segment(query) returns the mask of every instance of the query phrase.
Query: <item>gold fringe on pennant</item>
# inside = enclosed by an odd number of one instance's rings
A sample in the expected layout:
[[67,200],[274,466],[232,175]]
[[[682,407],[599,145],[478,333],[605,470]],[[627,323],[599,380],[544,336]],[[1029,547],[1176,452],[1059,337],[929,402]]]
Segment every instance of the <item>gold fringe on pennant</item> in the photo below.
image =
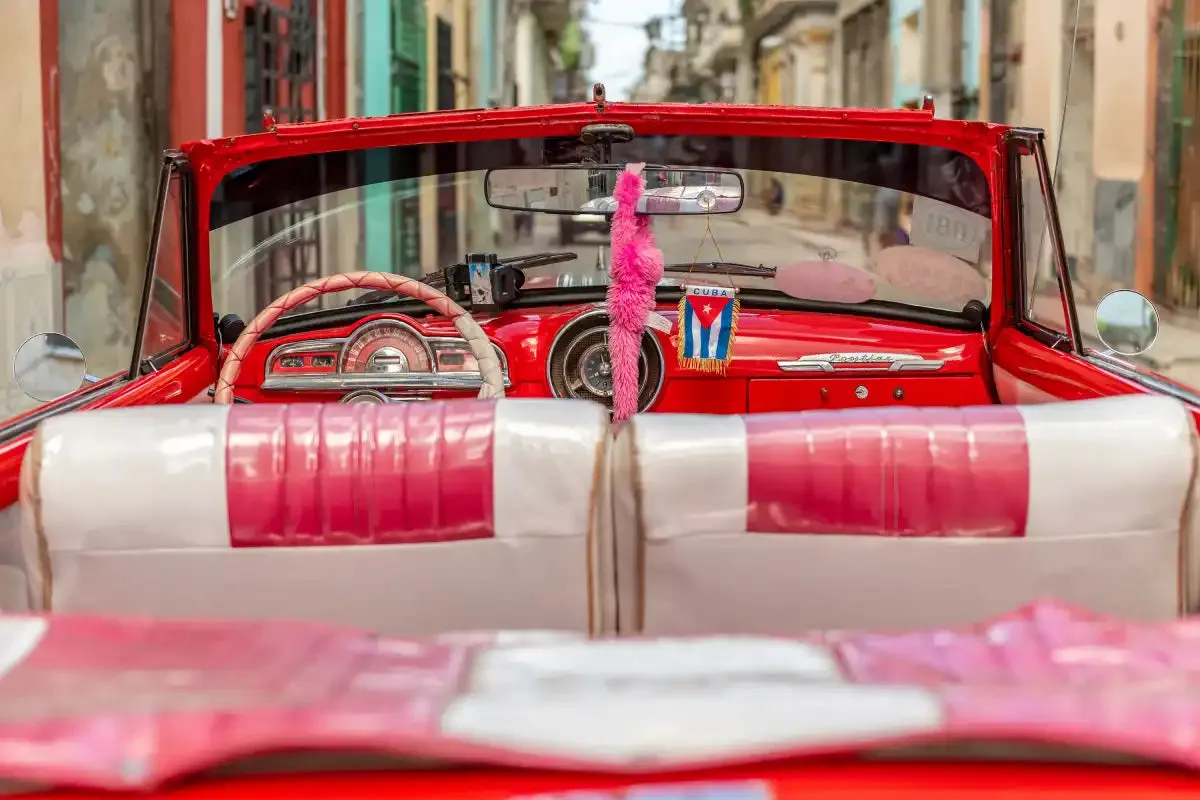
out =
[[708,373],[716,373],[722,376],[726,374],[732,355],[740,317],[740,300],[735,296],[732,302],[732,311],[729,338],[729,345],[724,359],[689,357],[684,356],[686,340],[685,333],[682,329],[688,295],[685,286],[683,295],[678,306],[678,317],[680,328],[677,335],[677,355],[679,368]]

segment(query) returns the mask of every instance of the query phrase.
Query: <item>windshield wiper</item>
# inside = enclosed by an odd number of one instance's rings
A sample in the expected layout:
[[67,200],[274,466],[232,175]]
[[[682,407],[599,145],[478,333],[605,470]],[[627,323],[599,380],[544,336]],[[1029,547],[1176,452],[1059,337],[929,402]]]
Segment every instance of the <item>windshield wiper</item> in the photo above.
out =
[[[571,261],[578,258],[577,253],[568,251],[547,251],[499,259],[499,265],[510,266],[522,270]],[[421,280],[426,284],[437,287],[444,287],[447,267],[435,272],[424,275]],[[466,264],[456,264],[451,267],[466,268]]]
[[538,267],[575,260],[579,257],[576,252],[565,251],[550,251],[500,259],[501,264],[522,269]]
[[[509,266],[522,271],[528,269],[576,260],[578,257],[577,253],[568,251],[547,251],[499,259],[499,265]],[[399,295],[388,290],[373,290],[347,302],[346,306],[362,305],[386,301],[390,299],[399,299]],[[452,264],[435,272],[425,274],[420,278],[421,282],[433,287],[444,289],[446,285],[446,276],[448,272],[457,268],[465,270],[468,264]]]
[[704,262],[684,262],[668,264],[664,266],[665,271],[672,272],[688,272],[694,270],[701,270],[718,271],[725,274],[753,276],[773,277],[776,273],[776,268],[762,265],[754,265],[724,261],[708,261]]

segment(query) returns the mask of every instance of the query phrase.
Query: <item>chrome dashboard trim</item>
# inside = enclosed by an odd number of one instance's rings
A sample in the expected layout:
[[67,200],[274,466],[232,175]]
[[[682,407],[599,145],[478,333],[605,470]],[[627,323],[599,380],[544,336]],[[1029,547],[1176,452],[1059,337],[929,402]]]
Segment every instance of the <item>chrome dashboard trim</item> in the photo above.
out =
[[857,374],[876,370],[892,372],[925,371],[938,371],[946,364],[943,360],[932,360],[910,354],[875,352],[840,352],[834,353],[806,355],[794,360],[777,360],[777,365],[783,372],[819,372],[828,373],[840,371],[851,371]]
[[[262,389],[276,391],[316,391],[333,392],[367,388],[385,392],[393,390],[430,391],[444,390],[461,391],[478,390],[483,383],[479,373],[473,372],[458,373],[429,373],[387,374],[379,373],[344,375],[338,374],[299,376],[273,376],[263,381]],[[506,369],[503,382],[507,389],[512,385]]]
[[[402,319],[384,318],[368,323],[355,330],[352,336],[290,343],[277,346],[268,355],[261,389],[272,391],[308,391],[331,392],[371,389],[384,393],[390,391],[425,392],[445,390],[452,391],[477,391],[482,385],[482,378],[479,372],[440,373],[436,371],[436,352],[453,347],[465,348],[466,342],[462,338],[442,336],[426,337]],[[341,372],[348,347],[365,331],[385,324],[406,328],[419,340],[428,354],[432,371],[427,373],[388,374],[384,373],[345,374]],[[304,375],[270,374],[269,369],[281,356],[332,351],[336,355],[335,372]],[[491,344],[501,363],[505,388],[511,387],[507,358],[499,345]]]
[[269,353],[266,363],[268,368],[280,357],[290,355],[333,351],[336,355],[347,341],[344,337],[335,339],[313,340],[281,345],[275,348]]

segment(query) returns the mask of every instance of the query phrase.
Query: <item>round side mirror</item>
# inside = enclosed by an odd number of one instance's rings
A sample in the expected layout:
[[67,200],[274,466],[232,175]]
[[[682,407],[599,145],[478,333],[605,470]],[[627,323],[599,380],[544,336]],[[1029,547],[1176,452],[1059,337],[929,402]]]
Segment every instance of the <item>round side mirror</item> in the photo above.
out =
[[1106,295],[1097,306],[1095,312],[1095,322],[1098,336],[1105,347],[1117,354],[1131,356],[1146,352],[1153,344],[1158,336],[1159,326],[1158,314],[1149,300],[1137,292],[1129,290],[1117,290]]
[[15,382],[26,395],[41,402],[48,402],[76,391],[86,382],[95,381],[86,374],[86,367],[82,350],[71,338],[59,333],[41,333],[28,338],[19,348],[14,358],[13,368]]

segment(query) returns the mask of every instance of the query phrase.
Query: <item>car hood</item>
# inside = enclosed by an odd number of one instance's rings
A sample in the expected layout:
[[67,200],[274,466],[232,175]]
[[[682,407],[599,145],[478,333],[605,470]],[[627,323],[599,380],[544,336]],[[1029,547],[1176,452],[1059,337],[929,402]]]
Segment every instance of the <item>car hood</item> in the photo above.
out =
[[[281,749],[373,752],[504,766],[652,772],[760,761],[857,753],[929,741],[945,746],[993,739],[1074,746],[1147,757],[1191,769],[1200,769],[1200,712],[1183,691],[1192,667],[1194,628],[1173,620],[1155,624],[1125,622],[1047,600],[967,628],[878,633],[816,633],[803,637],[722,636],[593,640],[582,634],[530,631],[450,634],[426,639],[398,639],[296,622],[179,622],[71,616],[9,617],[5,630],[9,647],[0,677],[0,728],[9,747],[0,748],[0,778],[31,783],[146,791],[195,770]],[[62,675],[71,674],[71,692],[62,692]]]

